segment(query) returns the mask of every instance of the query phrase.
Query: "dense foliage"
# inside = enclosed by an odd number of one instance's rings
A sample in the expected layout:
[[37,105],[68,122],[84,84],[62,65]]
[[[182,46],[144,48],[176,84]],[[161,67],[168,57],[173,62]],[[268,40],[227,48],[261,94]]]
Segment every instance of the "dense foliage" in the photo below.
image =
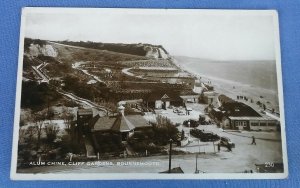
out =
[[21,105],[22,108],[30,108],[34,110],[38,110],[42,109],[48,105],[58,100],[61,96],[59,93],[57,93],[55,89],[49,87],[49,85],[45,83],[38,84],[38,83],[33,81],[30,81],[26,82],[22,82]]
[[98,97],[102,96],[101,91],[96,88],[95,85],[89,85],[85,82],[82,81],[77,77],[71,75],[67,75],[64,79],[65,86],[62,88],[66,91],[72,92],[73,93],[78,96],[86,99],[93,100],[97,97]]
[[24,50],[27,51],[28,51],[31,44],[39,44],[37,45],[42,46],[46,44],[46,41],[44,40],[37,39],[25,38],[24,41]]

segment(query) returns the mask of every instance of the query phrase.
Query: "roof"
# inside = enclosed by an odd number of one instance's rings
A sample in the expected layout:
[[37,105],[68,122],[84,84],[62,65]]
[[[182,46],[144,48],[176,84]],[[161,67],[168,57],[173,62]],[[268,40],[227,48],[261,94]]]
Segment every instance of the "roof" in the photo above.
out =
[[123,132],[130,131],[136,128],[145,127],[151,127],[151,125],[147,123],[146,119],[145,119],[140,115],[133,115],[125,116],[120,114],[116,117],[110,117],[104,116],[106,117],[101,117],[98,115],[94,117],[93,118],[90,122],[90,124],[93,128],[94,131],[104,131],[111,130],[119,132]]
[[219,100],[222,104],[224,103],[226,103],[233,102],[231,103],[235,102],[237,102],[232,99],[226,96],[221,94],[221,96],[220,94],[218,98]]
[[78,113],[77,111],[78,115],[93,115],[93,113],[92,109],[78,109]]
[[144,118],[140,115],[129,115],[125,117],[136,127],[134,128],[145,127],[151,127],[151,125],[147,122],[145,118]]
[[215,96],[218,94],[216,92],[212,91],[206,91],[202,93],[205,95],[203,96]]
[[151,93],[147,96],[146,101],[153,101],[153,102],[157,100],[162,100],[177,101],[181,101],[181,99],[179,93],[173,92],[160,91],[156,91]]
[[193,91],[194,92],[200,94],[202,93],[203,89],[203,87],[198,87],[194,86]]
[[136,127],[123,115],[119,115],[118,117],[111,128],[111,130],[120,132],[124,132],[133,130]]
[[180,97],[180,98],[185,99],[198,98],[199,98],[199,95],[183,95],[181,96]]
[[260,121],[277,121],[277,120],[270,117],[255,117],[243,116],[239,117],[229,116],[228,118],[232,120],[245,120]]
[[239,117],[243,116],[256,117],[261,117],[261,115],[249,106],[243,103],[234,101],[235,102],[231,102],[223,103],[222,105],[219,109],[223,111],[223,110],[226,111],[228,116],[232,116]]
[[93,125],[93,129],[96,131],[101,131],[110,130],[116,120],[116,117],[110,117],[104,116],[106,117],[101,117],[98,115],[94,117],[93,118],[91,121],[91,125]]
[[252,108],[249,106],[241,102],[236,101],[224,95],[220,95],[218,98],[220,102],[222,105],[219,109],[223,111],[226,111],[228,117],[229,116],[240,117],[244,116],[251,117],[261,117],[261,115]]

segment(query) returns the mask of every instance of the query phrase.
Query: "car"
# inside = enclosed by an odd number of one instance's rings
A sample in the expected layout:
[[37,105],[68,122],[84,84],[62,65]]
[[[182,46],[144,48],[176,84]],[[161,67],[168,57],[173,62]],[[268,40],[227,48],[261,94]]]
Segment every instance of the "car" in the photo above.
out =
[[205,142],[214,142],[220,140],[220,137],[216,134],[215,134],[212,132],[205,132],[201,130],[197,129],[192,129],[190,133],[191,133],[191,135],[195,137],[200,139],[200,141]]
[[204,135],[200,140],[204,142],[210,142],[208,141],[212,142],[220,140],[220,137],[216,134],[215,134],[212,132],[203,132],[203,136]]
[[220,140],[220,144],[221,146],[225,146],[226,147],[230,145],[233,149],[235,146],[235,144],[227,137],[221,137]]
[[[199,126],[201,124],[197,121],[192,119],[190,119],[185,121],[184,120],[183,125],[187,127],[191,127],[194,128]],[[190,126],[189,124],[190,121]]]
[[187,115],[182,111],[178,111],[177,114],[180,115]]

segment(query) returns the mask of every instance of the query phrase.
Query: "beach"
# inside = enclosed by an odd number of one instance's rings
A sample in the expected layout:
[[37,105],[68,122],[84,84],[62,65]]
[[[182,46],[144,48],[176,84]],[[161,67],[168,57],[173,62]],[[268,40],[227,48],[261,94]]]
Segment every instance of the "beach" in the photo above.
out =
[[[249,99],[247,103],[254,108],[256,109],[260,108],[255,104],[259,101],[264,104],[265,104],[268,109],[273,109],[277,112],[279,112],[279,104],[277,86],[276,70],[269,71],[267,74],[271,76],[267,81],[263,79],[264,83],[262,84],[259,83],[255,85],[249,83],[253,82],[257,82],[261,79],[257,77],[259,71],[264,71],[259,68],[261,70],[255,72],[255,67],[248,71],[250,75],[236,75],[231,77],[231,79],[223,78],[227,75],[231,75],[231,71],[235,73],[230,66],[226,69],[225,63],[222,64],[214,62],[209,63],[208,61],[204,62],[200,60],[193,58],[192,61],[188,58],[179,58],[175,57],[174,62],[178,67],[191,73],[198,78],[201,82],[206,83],[210,82],[214,89],[217,93],[224,94],[233,99],[237,101],[237,96],[245,96]],[[205,69],[206,73],[204,73],[203,68],[200,72],[199,67],[203,67],[208,65],[208,63],[210,67]],[[252,81],[250,76],[252,72],[254,77],[255,75],[255,81]],[[248,76],[248,83],[242,82],[241,80],[246,80]],[[243,79],[238,79],[238,77],[243,77]],[[237,77],[234,81],[233,77]],[[251,103],[251,98],[254,103]],[[274,68],[273,64],[271,68]],[[261,72],[261,75],[265,77]],[[267,85],[264,87],[261,85]],[[240,66],[244,66],[243,64]],[[238,68],[241,69],[241,67]]]

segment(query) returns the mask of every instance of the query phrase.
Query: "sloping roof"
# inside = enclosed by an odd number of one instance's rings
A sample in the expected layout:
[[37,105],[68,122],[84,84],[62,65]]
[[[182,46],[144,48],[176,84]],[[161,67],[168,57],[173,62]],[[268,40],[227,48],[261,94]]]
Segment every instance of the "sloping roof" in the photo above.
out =
[[111,130],[121,132],[134,130],[133,129],[136,127],[123,115],[119,115],[113,125],[111,129]]
[[236,101],[232,102],[224,103],[223,102],[222,107],[218,108],[221,110],[225,110],[226,111],[228,116],[240,117],[241,116],[257,117],[261,117],[261,115],[249,106],[245,104],[240,102],[235,102]]
[[146,119],[145,119],[140,115],[133,115],[125,116],[120,114],[119,116],[115,117],[110,117],[104,116],[106,117],[101,117],[98,115],[94,117],[93,118],[90,122],[90,124],[93,130],[96,131],[103,131],[112,130],[118,132],[123,132],[130,131],[136,128],[145,127],[151,127],[151,125],[147,123]]
[[90,123],[91,123],[92,127],[93,127],[94,131],[102,131],[109,130],[111,129],[113,125],[116,120],[116,117],[110,117],[104,116],[106,117],[101,117],[98,115],[94,117],[93,118]]
[[270,117],[264,116],[266,117],[251,117],[245,116],[247,117],[243,116],[237,117],[231,116],[227,117],[232,120],[245,120],[260,121],[276,121],[277,123],[277,120]]
[[218,98],[222,105],[219,109],[223,111],[226,111],[227,115],[228,116],[239,117],[243,116],[256,117],[261,117],[261,115],[252,108],[249,106],[241,102],[236,101],[224,95],[220,95]]
[[156,91],[151,93],[146,97],[146,101],[154,102],[154,101],[158,100],[162,100],[162,99],[166,100],[175,101],[181,101],[181,99],[179,93],[173,92],[160,91]]
[[151,125],[140,115],[129,115],[125,117],[136,127],[134,128],[145,127],[149,127],[153,126]]

